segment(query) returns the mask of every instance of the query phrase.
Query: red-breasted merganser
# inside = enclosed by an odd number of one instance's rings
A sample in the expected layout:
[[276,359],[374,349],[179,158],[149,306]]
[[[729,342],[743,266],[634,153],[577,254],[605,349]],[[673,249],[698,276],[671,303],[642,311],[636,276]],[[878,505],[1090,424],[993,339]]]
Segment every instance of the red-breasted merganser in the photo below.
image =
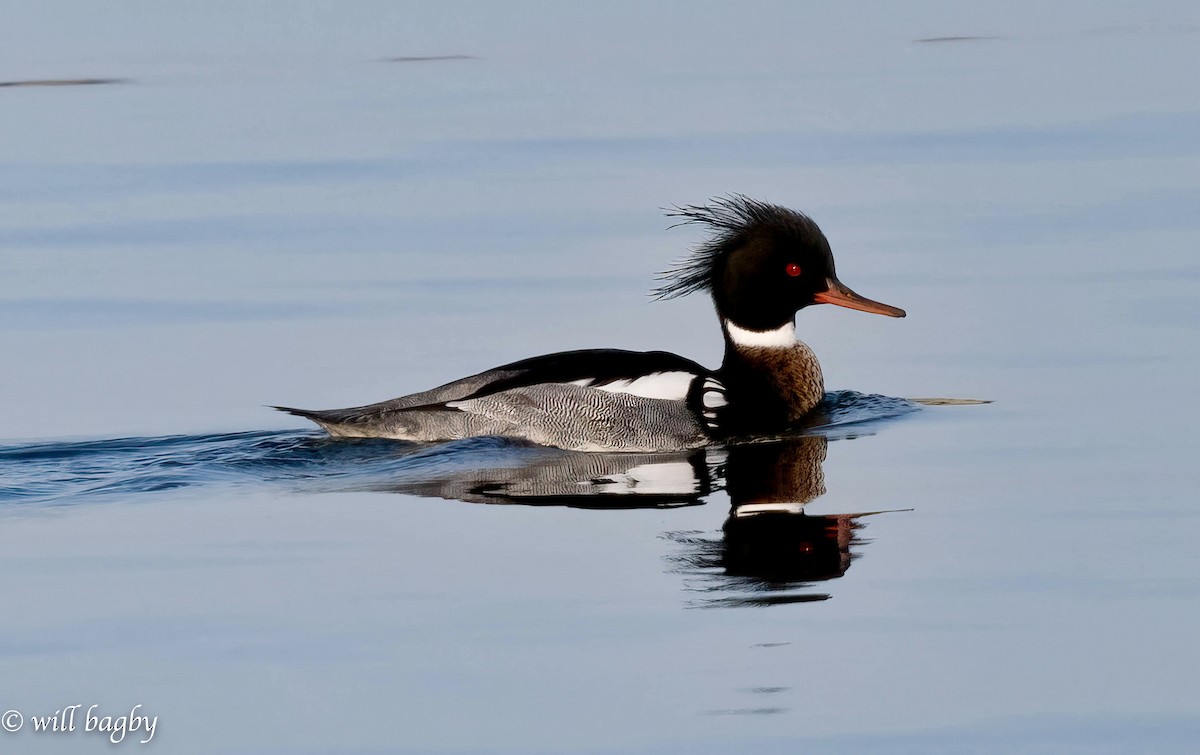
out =
[[657,298],[668,299],[699,291],[710,291],[724,333],[726,353],[721,367],[713,371],[674,353],[601,349],[560,352],[511,363],[425,391],[366,406],[333,410],[277,409],[310,419],[337,437],[376,437],[428,442],[479,436],[512,437],[544,445],[583,451],[656,451],[698,447],[731,437],[776,432],[795,424],[818,405],[825,394],[822,373],[815,353],[795,336],[795,314],[809,305],[825,303],[893,317],[905,317],[903,310],[858,296],[837,279],[829,243],[814,221],[800,212],[736,195],[706,205],[678,207],[667,214],[707,228],[711,235],[690,256],[660,276]]

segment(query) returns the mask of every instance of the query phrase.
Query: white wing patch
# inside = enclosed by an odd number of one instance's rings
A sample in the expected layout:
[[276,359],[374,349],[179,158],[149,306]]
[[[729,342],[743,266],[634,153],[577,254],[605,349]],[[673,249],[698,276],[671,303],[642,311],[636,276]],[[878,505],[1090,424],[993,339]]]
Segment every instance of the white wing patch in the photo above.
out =
[[624,474],[606,476],[600,480],[591,482],[581,482],[580,485],[594,485],[594,491],[609,494],[659,494],[688,495],[698,493],[700,489],[700,482],[693,467],[685,462],[665,462],[639,465],[631,468]]
[[695,374],[682,371],[652,373],[632,379],[621,379],[597,385],[594,379],[589,378],[573,381],[573,384],[613,393],[624,393],[645,398],[683,401],[687,397],[692,381],[696,378]]

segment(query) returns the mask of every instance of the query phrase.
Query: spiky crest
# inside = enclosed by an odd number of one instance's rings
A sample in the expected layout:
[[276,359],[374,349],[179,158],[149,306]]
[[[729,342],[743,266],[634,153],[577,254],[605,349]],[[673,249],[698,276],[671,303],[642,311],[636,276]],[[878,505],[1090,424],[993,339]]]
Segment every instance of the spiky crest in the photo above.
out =
[[667,208],[665,214],[670,217],[683,219],[670,227],[695,224],[706,226],[711,235],[689,253],[655,278],[661,284],[650,293],[657,300],[668,300],[696,292],[712,289],[715,275],[722,260],[741,243],[746,233],[752,229],[777,232],[782,234],[800,236],[820,232],[815,223],[807,215],[791,209],[753,199],[741,194],[732,194],[726,197],[713,198],[708,205],[686,205]]

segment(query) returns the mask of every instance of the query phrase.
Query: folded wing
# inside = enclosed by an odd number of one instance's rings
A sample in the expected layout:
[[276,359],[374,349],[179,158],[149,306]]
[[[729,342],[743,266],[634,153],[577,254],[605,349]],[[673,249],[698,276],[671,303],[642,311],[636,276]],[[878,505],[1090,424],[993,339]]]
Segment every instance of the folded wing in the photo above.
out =
[[577,450],[650,450],[698,447],[708,440],[688,402],[696,379],[711,373],[696,363],[666,352],[637,352],[618,350],[590,350],[558,353],[515,362],[426,391],[366,406],[332,410],[308,410],[274,407],[314,421],[336,437],[384,437],[417,441],[434,441],[488,435],[517,437],[541,444]]

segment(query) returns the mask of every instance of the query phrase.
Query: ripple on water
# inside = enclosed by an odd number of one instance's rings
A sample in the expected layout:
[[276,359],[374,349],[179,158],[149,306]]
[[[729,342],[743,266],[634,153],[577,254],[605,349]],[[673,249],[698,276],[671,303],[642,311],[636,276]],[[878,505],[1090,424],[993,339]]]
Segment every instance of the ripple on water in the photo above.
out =
[[[203,485],[236,484],[284,484],[301,491],[384,490],[429,494],[421,483],[437,482],[445,492],[456,479],[479,487],[482,472],[545,465],[603,469],[603,457],[628,455],[578,454],[497,438],[475,438],[436,444],[420,444],[378,439],[332,439],[317,431],[256,431],[235,433],[122,438],[82,441],[0,445],[0,503],[79,503],[94,498],[150,493]],[[920,407],[904,399],[845,391],[831,392],[809,422],[796,430],[803,434],[838,438],[861,433],[863,426],[912,412]],[[688,454],[650,454],[657,461],[687,462]]]

